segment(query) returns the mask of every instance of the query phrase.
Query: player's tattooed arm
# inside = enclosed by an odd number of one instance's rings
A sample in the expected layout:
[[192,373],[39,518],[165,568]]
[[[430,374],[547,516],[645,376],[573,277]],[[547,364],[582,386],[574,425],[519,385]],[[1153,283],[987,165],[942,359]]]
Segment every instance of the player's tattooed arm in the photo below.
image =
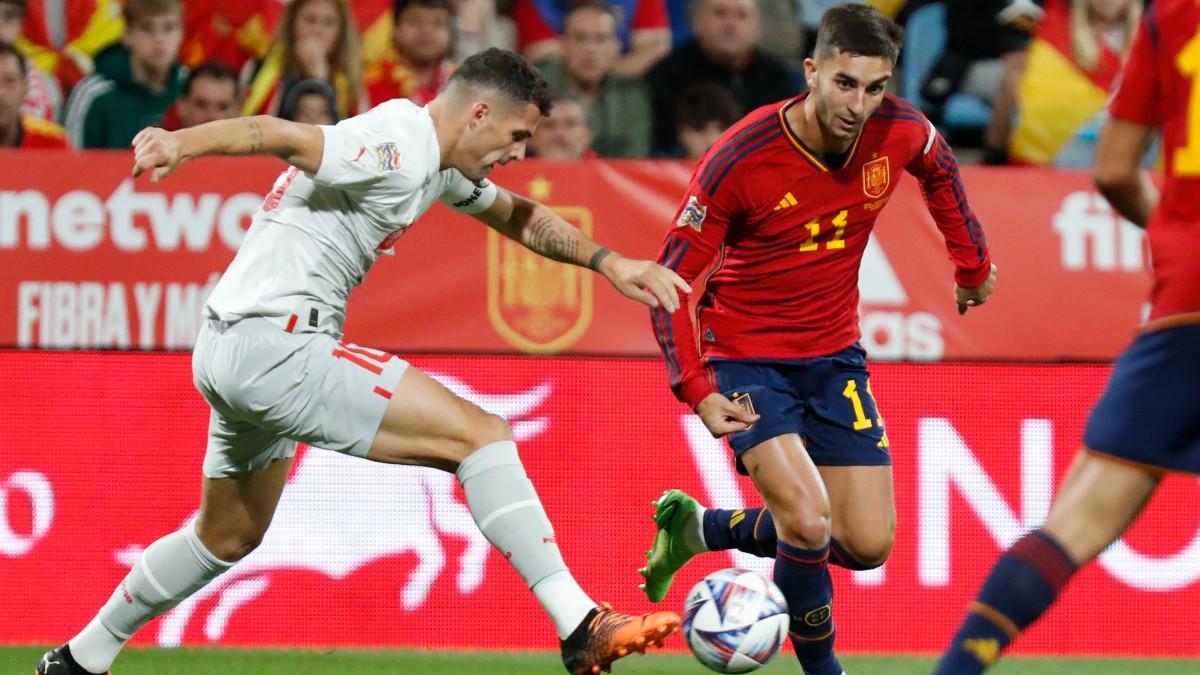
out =
[[630,298],[653,307],[661,306],[672,312],[680,306],[678,291],[691,292],[690,286],[674,272],[651,261],[626,258],[599,244],[548,207],[500,188],[497,197],[490,207],[474,216],[499,232],[549,259],[591,268],[606,277],[618,291]]
[[576,264],[580,264],[578,257],[580,242],[570,230],[579,231],[575,228],[565,224],[553,216],[546,215],[540,217],[531,225],[526,228],[525,243],[528,248],[552,260]]
[[318,126],[297,123],[269,116],[255,116],[216,121],[173,132],[155,128],[142,129],[132,142],[135,153],[134,177],[152,169],[152,181],[163,178],[189,159],[209,155],[233,155],[266,154],[276,156],[309,173],[315,173],[319,168],[324,147],[324,136]]
[[551,209],[541,204],[516,194],[500,189],[493,205],[476,216],[494,229],[542,256],[556,261],[598,269],[588,264],[599,251],[606,250]]

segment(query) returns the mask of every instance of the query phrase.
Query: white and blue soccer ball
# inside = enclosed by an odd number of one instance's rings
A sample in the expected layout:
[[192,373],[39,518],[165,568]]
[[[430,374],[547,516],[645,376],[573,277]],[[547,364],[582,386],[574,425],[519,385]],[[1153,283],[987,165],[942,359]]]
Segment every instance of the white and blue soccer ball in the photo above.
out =
[[725,569],[710,574],[694,586],[687,596],[683,621],[683,633],[692,652],[703,665],[719,673],[745,673],[753,671],[768,663],[777,653],[787,638],[789,619],[785,600],[779,588],[771,581],[754,572],[737,569]]

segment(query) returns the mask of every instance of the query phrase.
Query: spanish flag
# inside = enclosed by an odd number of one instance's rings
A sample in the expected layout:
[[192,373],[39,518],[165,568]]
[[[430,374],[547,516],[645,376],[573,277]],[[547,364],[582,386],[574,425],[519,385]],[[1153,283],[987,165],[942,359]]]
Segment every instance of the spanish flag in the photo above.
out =
[[1044,17],[1029,47],[1026,67],[1020,82],[1017,97],[1018,119],[1009,143],[1009,152],[1012,159],[1021,163],[1040,165],[1052,165],[1062,149],[1102,110],[1121,66],[1121,55],[1097,34],[1099,57],[1094,70],[1086,71],[1076,62],[1070,28],[1070,10],[1066,0],[1047,0]]

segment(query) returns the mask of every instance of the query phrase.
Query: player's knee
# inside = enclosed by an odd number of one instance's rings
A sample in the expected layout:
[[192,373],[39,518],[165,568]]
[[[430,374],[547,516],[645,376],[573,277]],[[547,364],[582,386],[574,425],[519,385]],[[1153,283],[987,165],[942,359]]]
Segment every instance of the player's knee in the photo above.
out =
[[479,448],[494,443],[513,439],[511,428],[508,422],[502,417],[474,408],[468,415],[454,451],[455,459],[460,462]]
[[257,527],[251,524],[246,524],[233,528],[224,528],[219,532],[210,531],[206,532],[202,525],[198,530],[198,534],[202,542],[212,555],[227,562],[236,562],[246,557],[260,545],[267,529]]
[[229,537],[224,541],[221,552],[213,551],[214,555],[223,560],[230,562],[235,562],[244,558],[259,547],[266,532],[258,531],[244,531]]
[[819,549],[829,542],[831,534],[831,522],[828,509],[799,506],[778,511],[772,507],[778,536],[785,543],[807,549]]

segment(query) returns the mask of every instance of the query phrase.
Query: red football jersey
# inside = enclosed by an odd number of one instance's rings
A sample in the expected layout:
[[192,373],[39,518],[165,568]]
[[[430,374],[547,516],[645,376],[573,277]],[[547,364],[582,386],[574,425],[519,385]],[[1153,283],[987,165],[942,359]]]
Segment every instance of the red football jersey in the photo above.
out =
[[675,394],[692,407],[714,390],[702,362],[708,359],[790,359],[830,355],[858,341],[858,270],[872,227],[905,170],[919,179],[929,208],[947,243],[960,286],[975,286],[986,280],[991,268],[983,230],[967,204],[954,155],[924,115],[909,103],[889,95],[869,119],[839,166],[828,166],[803,144],[786,121],[785,111],[803,101],[807,94],[754,111],[720,137],[700,160],[659,260],[690,283],[712,265],[704,294],[697,301],[695,326],[686,303],[673,314],[653,309],[652,320]]
[[1200,5],[1194,0],[1157,0],[1146,8],[1117,90],[1110,104],[1111,114],[1117,118],[1160,129],[1165,163],[1165,179],[1160,200],[1147,225],[1154,279],[1150,320],[1181,314],[1199,313],[1194,319],[1200,322]]

